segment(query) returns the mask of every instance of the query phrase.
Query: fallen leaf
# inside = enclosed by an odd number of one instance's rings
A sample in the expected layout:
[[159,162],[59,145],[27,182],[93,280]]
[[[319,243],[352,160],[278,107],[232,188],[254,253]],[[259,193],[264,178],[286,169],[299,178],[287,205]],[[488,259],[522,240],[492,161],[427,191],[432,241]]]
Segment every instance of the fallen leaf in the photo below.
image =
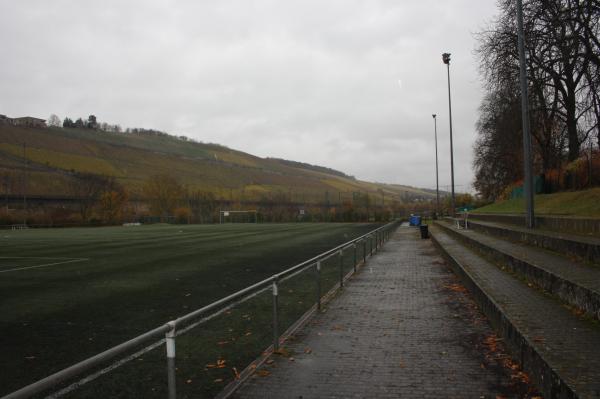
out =
[[233,367],[232,370],[234,374],[236,380],[239,380],[240,379],[240,375],[236,367]]
[[257,375],[262,376],[260,377],[265,377],[271,374],[269,371],[265,370],[259,370],[258,372],[257,370]]
[[220,379],[216,379],[212,382],[216,383],[220,383],[224,380],[222,379],[218,378]]
[[281,348],[273,352],[276,354],[285,357],[289,357],[290,355],[289,350],[288,352],[285,348]]
[[459,284],[455,283],[454,284],[444,285],[442,286],[445,288],[455,292],[465,292],[468,290],[463,286]]

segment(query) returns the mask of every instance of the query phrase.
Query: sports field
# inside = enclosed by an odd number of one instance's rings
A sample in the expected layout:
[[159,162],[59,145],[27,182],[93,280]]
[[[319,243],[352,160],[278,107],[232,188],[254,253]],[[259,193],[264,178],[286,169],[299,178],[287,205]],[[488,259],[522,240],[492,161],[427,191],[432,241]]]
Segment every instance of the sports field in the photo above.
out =
[[[5,394],[56,371],[238,290],[375,228],[367,224],[240,224],[234,225],[147,226],[0,231],[0,318],[2,355],[0,359],[0,394]],[[271,341],[269,296],[252,301],[201,327],[186,338],[178,339],[178,387],[182,397],[211,396],[232,378]],[[152,352],[66,396],[75,397],[102,397],[163,396],[166,388],[163,347]],[[306,309],[315,290],[299,277],[282,288],[283,323],[289,323]],[[335,279],[335,267],[332,267],[332,283]],[[219,367],[210,367],[220,359]]]

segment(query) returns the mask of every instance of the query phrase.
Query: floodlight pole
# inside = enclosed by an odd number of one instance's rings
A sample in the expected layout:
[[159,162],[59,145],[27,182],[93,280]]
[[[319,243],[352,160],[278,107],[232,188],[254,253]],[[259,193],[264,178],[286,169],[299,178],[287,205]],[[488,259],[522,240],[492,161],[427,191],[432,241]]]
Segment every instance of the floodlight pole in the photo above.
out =
[[442,53],[443,61],[447,66],[448,86],[449,115],[450,141],[450,149],[451,171],[451,216],[455,216],[455,194],[454,173],[453,150],[453,139],[452,122],[451,99],[450,76],[449,68],[450,64],[450,53]]
[[24,222],[23,225],[26,226],[27,224],[27,193],[26,195],[27,189],[27,174],[28,162],[26,152],[26,144],[24,141],[23,146],[23,160],[24,164],[23,175],[23,218]]
[[438,160],[438,155],[437,134],[437,123],[436,114],[432,114],[432,115],[434,122],[434,131],[435,143],[436,175],[436,218],[438,217],[439,213],[439,181]]
[[535,225],[533,186],[531,143],[529,120],[528,99],[527,76],[525,55],[524,42],[523,15],[523,7],[522,0],[517,0],[518,47],[520,64],[520,76],[521,96],[522,118],[523,141],[524,161],[524,191],[526,206],[526,223],[527,227],[533,229]]

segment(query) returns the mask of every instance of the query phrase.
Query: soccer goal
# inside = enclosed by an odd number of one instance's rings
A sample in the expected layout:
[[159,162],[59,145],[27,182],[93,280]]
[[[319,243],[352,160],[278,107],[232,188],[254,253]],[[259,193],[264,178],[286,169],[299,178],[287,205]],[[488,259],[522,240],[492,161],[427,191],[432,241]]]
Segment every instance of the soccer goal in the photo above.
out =
[[257,223],[257,211],[255,210],[236,211],[228,210],[220,210],[220,224],[227,223]]

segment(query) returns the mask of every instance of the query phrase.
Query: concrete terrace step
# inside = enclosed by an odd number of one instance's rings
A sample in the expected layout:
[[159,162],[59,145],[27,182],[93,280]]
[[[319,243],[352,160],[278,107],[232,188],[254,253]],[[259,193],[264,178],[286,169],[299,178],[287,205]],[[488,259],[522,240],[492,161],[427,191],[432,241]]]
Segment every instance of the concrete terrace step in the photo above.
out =
[[[572,216],[550,215],[539,215],[535,217],[535,223],[537,227],[546,230],[565,232],[587,236],[600,236],[600,218]],[[491,222],[510,224],[525,227],[525,214],[504,214],[482,213],[473,212],[468,214],[470,219]]]
[[503,338],[507,346],[542,392],[545,398],[600,398],[600,325],[577,316],[551,297],[532,289],[511,275],[502,271],[490,262],[461,244],[438,226],[432,226],[431,231],[433,240],[472,293],[491,323]]
[[485,222],[477,220],[468,220],[468,228],[513,241],[535,246],[589,262],[600,264],[600,238],[584,236],[538,229],[530,229],[523,227],[492,222]]
[[471,230],[458,229],[453,225],[445,223],[437,223],[443,229],[479,251],[500,261],[503,267],[508,267],[511,271],[521,274],[529,281],[548,292],[557,296],[567,303],[584,311],[596,319],[600,319],[600,267],[577,262],[545,250],[522,244],[513,243]]

